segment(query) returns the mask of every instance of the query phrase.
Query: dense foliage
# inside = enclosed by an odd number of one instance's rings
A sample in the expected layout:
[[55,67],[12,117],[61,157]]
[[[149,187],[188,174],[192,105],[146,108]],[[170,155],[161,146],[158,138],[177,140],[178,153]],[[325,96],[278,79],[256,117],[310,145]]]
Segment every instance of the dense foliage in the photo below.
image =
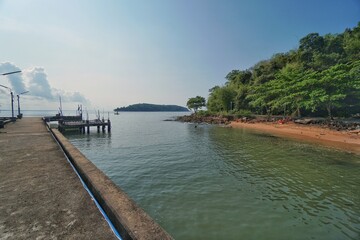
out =
[[258,114],[280,114],[296,116],[306,115],[319,116],[349,116],[360,112],[360,21],[357,27],[345,30],[343,34],[329,34],[321,36],[317,33],[311,33],[300,40],[298,49],[283,53],[276,54],[270,59],[259,62],[249,69],[245,70],[234,70],[227,74],[225,86],[216,86],[209,90],[210,94],[207,103],[208,110],[215,113],[224,112],[252,112]]
[[184,112],[189,111],[187,108],[175,105],[160,105],[144,103],[139,103],[141,104],[136,104],[130,105],[126,107],[122,107],[114,109],[114,111],[124,111],[129,112],[129,111],[155,112],[167,111],[172,112]]

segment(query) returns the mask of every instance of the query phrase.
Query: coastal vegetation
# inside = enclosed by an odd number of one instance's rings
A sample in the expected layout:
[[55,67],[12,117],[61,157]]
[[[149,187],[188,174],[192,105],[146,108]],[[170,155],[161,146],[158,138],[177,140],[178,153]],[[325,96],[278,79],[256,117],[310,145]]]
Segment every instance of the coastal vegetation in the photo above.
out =
[[189,98],[188,103],[187,101],[187,106],[189,109],[193,109],[195,113],[196,113],[198,109],[202,109],[201,108],[206,106],[206,102],[205,98],[200,96],[197,96],[193,98]]
[[136,104],[130,105],[126,107],[119,107],[113,110],[116,112],[161,112],[165,111],[170,112],[185,112],[189,111],[187,108],[175,105],[162,105],[143,103],[138,103],[140,104]]
[[263,60],[246,70],[233,70],[226,75],[226,83],[221,86],[215,86],[209,90],[209,96],[207,100],[207,114],[233,114],[246,115],[250,114],[269,115],[280,115],[296,117],[306,116],[329,117],[348,117],[360,113],[360,21],[357,26],[352,29],[346,29],[342,34],[327,34],[323,36],[317,33],[311,33],[300,39],[299,48],[283,53],[277,53],[267,60]]

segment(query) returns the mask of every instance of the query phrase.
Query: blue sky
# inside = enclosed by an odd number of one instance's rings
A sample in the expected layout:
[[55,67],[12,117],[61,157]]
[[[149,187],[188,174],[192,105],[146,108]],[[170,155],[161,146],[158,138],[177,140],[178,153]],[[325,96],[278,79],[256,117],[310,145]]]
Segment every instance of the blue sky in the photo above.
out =
[[[360,0],[233,0],[142,0],[96,0],[30,0],[0,0],[0,62],[24,70],[22,75],[13,80],[0,76],[0,84],[9,85],[20,91],[17,81],[23,81],[22,87],[31,92],[24,100],[25,107],[30,109],[56,109],[58,105],[56,98],[59,94],[64,96],[68,108],[76,108],[77,102],[82,101],[90,108],[111,109],[121,106],[142,102],[185,105],[188,98],[198,95],[207,97],[209,89],[216,85],[221,85],[225,82],[224,78],[231,69],[246,69],[261,60],[270,58],[274,54],[296,48],[300,39],[309,33],[316,32],[322,34],[343,32],[345,28],[353,28],[360,19]],[[0,96],[1,108],[7,108],[6,93],[2,92]],[[0,65],[0,70],[4,71],[9,69]]]

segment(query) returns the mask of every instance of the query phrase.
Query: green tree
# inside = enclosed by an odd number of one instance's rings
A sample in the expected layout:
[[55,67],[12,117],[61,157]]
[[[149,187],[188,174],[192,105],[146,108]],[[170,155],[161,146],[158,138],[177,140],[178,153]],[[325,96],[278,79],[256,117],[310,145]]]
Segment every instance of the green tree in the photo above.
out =
[[290,63],[285,66],[276,76],[276,86],[277,92],[275,93],[279,96],[273,102],[273,108],[279,111],[283,111],[284,115],[289,114],[300,117],[301,115],[301,109],[304,108],[304,102],[308,93],[306,89],[304,89],[303,78],[306,73],[302,67],[300,63]]
[[236,111],[242,110],[249,109],[248,101],[246,99],[246,95],[247,97],[249,87],[251,83],[252,77],[252,72],[249,70],[242,71],[238,70],[232,70],[225,78],[227,79],[226,86],[228,88],[228,92],[232,95],[232,99],[230,99],[230,104],[226,99],[224,105],[226,107],[229,103],[231,107],[231,110],[238,110]]
[[251,69],[253,73],[253,77],[254,84],[262,84],[274,79],[275,78],[275,74],[273,70],[273,67],[269,59],[265,61],[261,61],[259,62],[253,67]]
[[230,86],[218,87],[217,85],[217,87],[210,89],[210,94],[208,99],[207,108],[212,112],[216,112],[227,111],[232,110],[235,103],[235,101],[236,91]]
[[262,85],[257,85],[252,87],[251,92],[247,97],[246,99],[249,101],[250,106],[257,110],[258,113],[263,114],[265,108],[265,113],[266,111],[269,115],[271,112],[271,107],[268,102],[269,98],[269,95],[267,94],[262,94],[266,92],[266,88],[265,84],[260,84]]
[[209,90],[209,94],[210,92],[207,102],[207,107],[210,112],[220,112],[222,107],[221,101],[219,95],[219,94],[221,87],[217,86],[215,86]]
[[250,85],[247,85],[246,84],[239,86],[236,90],[236,95],[234,99],[235,104],[235,108],[237,111],[244,110],[248,110],[250,109],[249,102],[247,99],[247,97],[249,93]]
[[213,112],[229,111],[235,107],[236,110],[248,110],[261,114],[289,114],[299,116],[303,115],[330,116],[346,116],[356,113],[360,113],[360,21],[354,29],[347,29],[341,34],[328,34],[321,36],[317,33],[311,33],[301,39],[298,48],[285,53],[276,54],[267,60],[260,61],[248,70],[233,70],[226,75],[226,81],[224,86],[211,88],[207,104],[208,109]]
[[342,111],[347,109],[349,106],[346,100],[351,99],[354,108],[359,110],[360,93],[360,80],[359,76],[360,68],[360,61],[355,62],[346,64],[338,64],[330,68],[320,72],[314,72],[305,76],[303,82],[302,80],[303,88],[307,90],[308,97],[303,103],[306,109],[313,112],[317,111],[326,110],[329,118],[333,117],[334,110]]
[[243,71],[237,70],[233,70],[225,77],[227,80],[226,85],[231,85],[236,88],[240,86],[240,85],[249,84],[251,79],[252,75],[251,71],[247,70]]
[[187,106],[189,109],[193,109],[196,114],[197,110],[207,105],[204,103],[206,103],[205,98],[200,96],[195,96],[197,97],[189,98],[189,100],[187,102]]
[[344,35],[343,43],[343,47],[345,51],[347,60],[359,60],[360,58],[360,21],[357,26],[353,29],[346,29]]

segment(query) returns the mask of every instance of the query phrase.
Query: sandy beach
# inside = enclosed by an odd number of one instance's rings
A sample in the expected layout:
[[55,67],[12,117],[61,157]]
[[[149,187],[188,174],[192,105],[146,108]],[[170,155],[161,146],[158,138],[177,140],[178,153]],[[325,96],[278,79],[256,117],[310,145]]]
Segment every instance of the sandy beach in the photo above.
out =
[[252,123],[236,122],[234,121],[229,125],[235,128],[244,128],[272,134],[278,136],[295,139],[303,141],[311,142],[315,143],[354,153],[360,155],[360,134],[355,132],[347,131],[340,131],[332,130],[313,125],[303,125],[292,123],[292,122],[283,124],[275,123]]

